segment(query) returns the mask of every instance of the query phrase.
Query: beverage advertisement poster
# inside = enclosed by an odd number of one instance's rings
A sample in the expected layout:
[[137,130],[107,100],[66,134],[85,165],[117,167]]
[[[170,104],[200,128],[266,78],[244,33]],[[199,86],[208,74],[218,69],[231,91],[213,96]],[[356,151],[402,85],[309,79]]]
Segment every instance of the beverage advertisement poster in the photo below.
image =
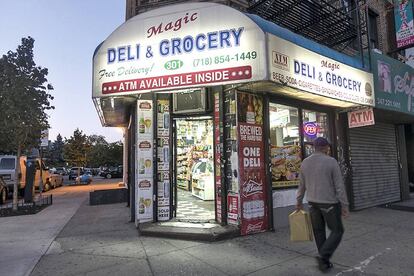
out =
[[222,156],[223,144],[221,139],[222,135],[220,119],[220,95],[217,91],[214,95],[214,138],[215,160],[215,182],[216,188],[215,186],[216,200],[216,218],[219,223],[223,222],[222,221],[222,198],[221,194],[222,188],[222,181],[221,166],[222,162],[221,160]]
[[394,2],[394,12],[395,28],[397,44],[397,48],[405,47],[414,44],[414,34],[413,17],[413,13],[412,0],[398,0]]
[[141,179],[138,179],[138,195],[137,199],[138,209],[137,207],[139,221],[141,222],[148,221],[152,220],[153,208],[153,199],[152,201],[153,195],[152,193],[153,189],[153,183],[152,185],[153,180],[150,178],[145,178]]
[[137,120],[138,124],[137,143],[137,169],[136,176],[137,174],[136,187],[136,200],[137,220],[140,222],[152,221],[153,217],[153,141],[153,105],[152,101],[144,100],[137,100]]
[[243,93],[238,93],[238,127],[239,149],[239,169],[241,220],[241,234],[245,235],[265,231],[268,227],[267,193],[265,171],[263,133],[263,100],[261,96]]
[[157,132],[158,136],[157,151],[157,196],[158,212],[157,216],[159,221],[164,221],[170,219],[170,107],[169,100],[158,100],[157,103]]

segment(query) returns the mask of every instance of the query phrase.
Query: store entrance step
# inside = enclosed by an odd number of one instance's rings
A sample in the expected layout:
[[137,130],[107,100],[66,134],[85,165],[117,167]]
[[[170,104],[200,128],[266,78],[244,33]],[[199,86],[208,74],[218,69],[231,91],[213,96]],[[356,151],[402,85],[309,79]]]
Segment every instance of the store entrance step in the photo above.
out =
[[229,225],[223,226],[216,223],[197,223],[176,221],[172,221],[152,223],[143,223],[139,224],[138,230],[142,236],[149,236],[170,238],[187,240],[210,241],[216,241],[240,236],[240,230],[238,227]]

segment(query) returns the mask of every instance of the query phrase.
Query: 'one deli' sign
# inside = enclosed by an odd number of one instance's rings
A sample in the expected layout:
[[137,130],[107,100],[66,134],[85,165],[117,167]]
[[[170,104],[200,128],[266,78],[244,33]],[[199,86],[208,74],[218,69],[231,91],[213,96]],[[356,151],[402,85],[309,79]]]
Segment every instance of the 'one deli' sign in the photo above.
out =
[[372,67],[375,81],[375,87],[376,107],[379,108],[402,112],[410,114],[414,114],[414,69],[411,67],[396,60],[374,52],[371,52]]
[[271,80],[302,90],[316,94],[332,98],[369,106],[374,106],[373,78],[372,74],[366,72],[341,63],[313,52],[282,39],[269,34],[269,57],[270,76]]
[[94,81],[94,96],[117,95],[199,86],[217,85],[252,81],[265,79],[266,75],[265,65],[265,41],[263,31],[245,15],[226,6],[208,3],[188,3],[158,9],[141,14],[127,21],[111,34],[99,48],[94,57],[93,77]]

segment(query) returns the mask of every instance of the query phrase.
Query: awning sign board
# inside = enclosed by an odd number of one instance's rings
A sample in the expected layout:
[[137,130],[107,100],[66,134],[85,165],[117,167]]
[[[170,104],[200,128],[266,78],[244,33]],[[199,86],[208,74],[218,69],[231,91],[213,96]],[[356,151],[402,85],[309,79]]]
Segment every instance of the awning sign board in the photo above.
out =
[[209,3],[187,3],[161,8],[138,15],[125,22],[116,30],[98,47],[93,60],[93,97],[124,95],[153,91],[158,91],[184,88],[258,81],[266,78],[265,34],[250,18],[238,11],[226,6]]

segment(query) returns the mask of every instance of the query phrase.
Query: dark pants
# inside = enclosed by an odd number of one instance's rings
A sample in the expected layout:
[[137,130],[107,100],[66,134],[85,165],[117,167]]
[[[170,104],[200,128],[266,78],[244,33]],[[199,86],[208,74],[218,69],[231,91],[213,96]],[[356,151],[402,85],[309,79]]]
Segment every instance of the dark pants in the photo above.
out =
[[[329,204],[315,203],[309,202],[309,207],[310,214],[315,240],[318,250],[320,256],[323,260],[328,261],[331,257],[340,243],[344,230],[341,217],[341,204]],[[328,238],[326,238],[326,224],[331,232]]]

